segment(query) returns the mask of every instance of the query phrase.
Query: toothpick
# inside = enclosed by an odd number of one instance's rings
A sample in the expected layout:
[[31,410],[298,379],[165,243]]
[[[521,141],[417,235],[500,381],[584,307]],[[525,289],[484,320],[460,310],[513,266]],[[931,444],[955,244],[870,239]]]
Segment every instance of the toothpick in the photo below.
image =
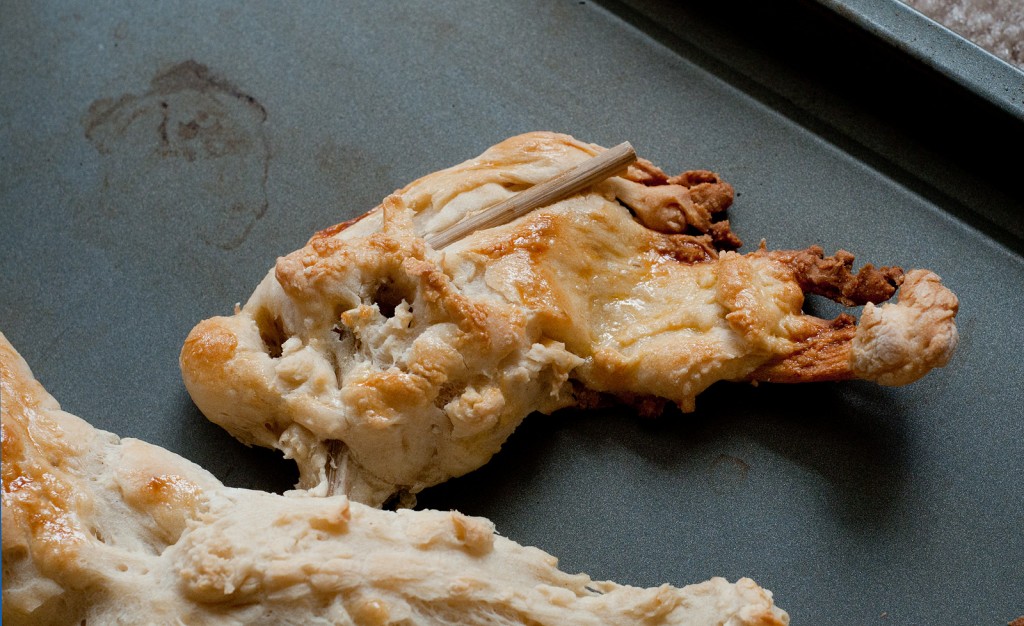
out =
[[552,204],[624,170],[638,158],[630,142],[623,142],[542,183],[538,184],[457,223],[447,229],[427,237],[425,241],[435,249],[440,249],[476,231],[505,224],[538,208]]

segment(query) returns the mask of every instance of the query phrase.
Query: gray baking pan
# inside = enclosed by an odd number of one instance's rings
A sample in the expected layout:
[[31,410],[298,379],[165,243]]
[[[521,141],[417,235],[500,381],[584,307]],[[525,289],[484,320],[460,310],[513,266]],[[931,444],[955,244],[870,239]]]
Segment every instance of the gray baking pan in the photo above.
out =
[[[176,358],[191,326],[244,300],[277,257],[301,246],[312,232],[364,212],[392,190],[425,173],[466,159],[513,133],[548,128],[607,145],[627,140],[666,169],[708,168],[720,172],[739,192],[730,219],[747,246],[847,248],[863,262],[932,268],[961,296],[961,346],[949,366],[908,387],[892,389],[857,383],[791,386],[717,384],[699,399],[697,412],[643,420],[624,408],[531,416],[488,467],[421,494],[421,505],[489,516],[502,534],[559,555],[563,568],[636,585],[685,584],[715,576],[755,578],[799,624],[1000,624],[1024,614],[1024,428],[1021,302],[1024,283],[1024,197],[1020,184],[1024,122],[1015,107],[921,60],[943,54],[986,68],[997,62],[954,38],[923,55],[912,54],[914,31],[898,46],[831,2],[607,3],[538,0],[507,3],[170,3],[0,2],[0,327],[66,409],[107,430],[160,444],[205,466],[230,485],[282,491],[296,478],[294,468],[271,452],[245,448],[201,418],[182,387]],[[810,306],[825,315],[835,309],[814,300]]]

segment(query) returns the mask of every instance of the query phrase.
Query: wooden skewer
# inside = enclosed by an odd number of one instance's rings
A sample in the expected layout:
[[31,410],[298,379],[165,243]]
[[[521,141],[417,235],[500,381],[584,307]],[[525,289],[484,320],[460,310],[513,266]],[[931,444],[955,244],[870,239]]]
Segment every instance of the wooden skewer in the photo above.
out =
[[638,158],[630,142],[623,142],[542,183],[538,184],[457,223],[447,229],[427,237],[425,241],[435,249],[440,249],[476,231],[505,224],[538,208],[549,205],[622,171]]

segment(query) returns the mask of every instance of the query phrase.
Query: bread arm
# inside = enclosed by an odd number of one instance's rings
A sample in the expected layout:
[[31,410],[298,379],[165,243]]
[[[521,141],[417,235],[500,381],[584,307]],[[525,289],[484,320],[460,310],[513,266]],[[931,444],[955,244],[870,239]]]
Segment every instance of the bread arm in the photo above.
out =
[[858,325],[848,314],[829,322],[822,322],[820,331],[800,342],[794,352],[762,365],[749,376],[750,380],[783,383],[836,381],[856,379],[867,380],[889,386],[905,385],[916,381],[933,369],[946,366],[959,341],[955,318],[959,305],[957,297],[943,285],[938,275],[926,270],[913,270],[900,277],[902,285],[896,302],[877,305],[867,301]]

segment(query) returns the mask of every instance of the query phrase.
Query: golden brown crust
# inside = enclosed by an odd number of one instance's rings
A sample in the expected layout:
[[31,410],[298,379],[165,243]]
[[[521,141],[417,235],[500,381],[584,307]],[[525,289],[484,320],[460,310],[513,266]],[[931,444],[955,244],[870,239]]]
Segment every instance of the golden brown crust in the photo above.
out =
[[851,343],[856,333],[855,320],[850,316],[844,314],[829,324],[823,324],[819,332],[799,342],[797,348],[791,353],[780,359],[764,364],[750,374],[749,379],[753,381],[784,383],[832,382],[854,379],[854,374],[850,365],[852,348]]
[[896,267],[886,267],[876,268],[868,263],[855,273],[851,270],[855,256],[843,249],[830,256],[825,258],[823,249],[818,246],[812,246],[804,250],[774,251],[765,253],[790,267],[800,287],[805,293],[821,295],[846,306],[857,306],[869,303],[881,303],[891,298],[903,281],[903,269]]
[[68,475],[68,461],[77,457],[76,447],[47,416],[48,412],[60,408],[46,396],[38,382],[21,374],[12,348],[4,342],[0,344],[0,396],[4,415],[25,414],[37,416],[35,420],[4,420],[0,426],[2,430],[3,530],[4,551],[11,550],[18,555],[33,554],[42,571],[47,572],[74,566],[81,545],[88,540],[78,520],[77,512],[80,502],[76,499],[74,486]]
[[[181,355],[186,384],[203,413],[248,443],[277,447],[300,463],[301,487],[349,493],[355,500],[379,504],[397,492],[411,493],[484,464],[527,414],[575,404],[574,385],[627,399],[658,397],[693,411],[697,395],[717,380],[812,381],[878,376],[856,348],[856,332],[803,314],[804,293],[820,293],[843,303],[879,302],[891,296],[903,278],[898,268],[852,270],[853,256],[841,251],[827,258],[820,248],[741,255],[726,249],[737,242],[721,216],[734,197],[732,188],[714,173],[696,170],[672,177],[642,159],[621,175],[500,227],[474,233],[439,252],[426,245],[423,238],[596,154],[602,148],[550,133],[533,133],[505,140],[479,157],[408,184],[359,222],[315,236],[305,247],[281,259],[238,315],[195,328]],[[913,348],[900,353],[898,366],[915,359]],[[236,335],[238,345],[231,351],[223,333]]]
[[370,211],[351,219],[334,225],[316,232],[310,240],[308,244],[313,245],[315,241],[327,240],[368,217],[374,211]]
[[629,168],[625,176],[613,178],[602,184],[612,189],[617,199],[633,210],[639,221],[650,229],[665,233],[686,233],[690,235],[707,235],[717,247],[732,249],[743,245],[731,230],[728,221],[720,219],[721,215],[733,202],[735,195],[732,186],[721,179],[716,173],[704,170],[688,171],[676,176],[670,177],[648,161],[641,159]]
[[144,567],[145,554],[157,554],[174,542],[202,506],[197,495],[202,485],[216,483],[209,475],[181,459],[162,451],[140,453],[139,442],[127,441],[120,446],[117,437],[95,430],[79,419],[65,413],[32,377],[27,365],[0,334],[0,426],[3,438],[3,555],[4,571],[3,610],[5,623],[78,623],[88,618],[90,602],[103,603],[119,597],[119,592],[131,587]]

